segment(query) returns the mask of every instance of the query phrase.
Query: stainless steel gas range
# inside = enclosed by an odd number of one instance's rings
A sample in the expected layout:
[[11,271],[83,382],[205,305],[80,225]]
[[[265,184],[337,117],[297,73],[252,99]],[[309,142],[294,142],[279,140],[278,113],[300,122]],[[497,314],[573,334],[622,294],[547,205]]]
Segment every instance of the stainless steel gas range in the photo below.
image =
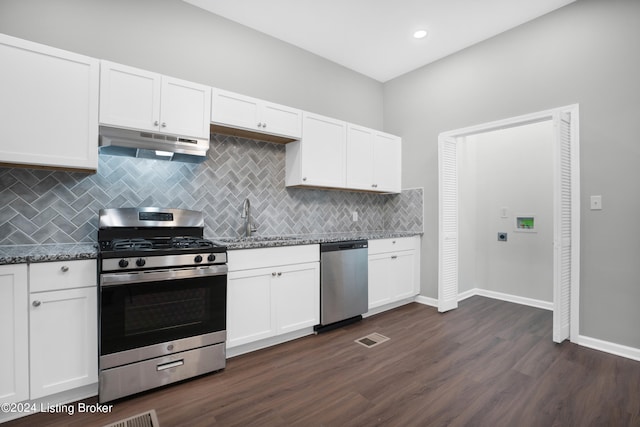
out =
[[226,248],[203,238],[204,220],[201,212],[178,209],[150,208],[120,208],[100,210],[98,237],[99,243],[99,355],[99,402],[105,402],[224,368],[225,364],[227,272],[226,259]]

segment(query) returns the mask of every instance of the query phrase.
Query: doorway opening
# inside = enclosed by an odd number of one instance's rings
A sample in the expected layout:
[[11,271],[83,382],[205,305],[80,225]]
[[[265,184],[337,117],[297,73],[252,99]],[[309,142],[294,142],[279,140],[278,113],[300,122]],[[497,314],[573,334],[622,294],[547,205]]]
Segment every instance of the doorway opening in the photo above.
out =
[[[579,107],[575,104],[568,106],[442,133],[439,136],[439,246],[438,309],[442,312],[457,308],[459,297],[459,206],[459,176],[458,151],[461,143],[468,137],[498,130],[524,126],[545,121],[552,121],[553,125],[553,307],[553,340],[558,343],[568,339],[576,340],[578,336],[579,316],[579,277],[580,209],[579,172]],[[533,215],[527,214],[522,217],[521,226],[526,228],[532,225]]]

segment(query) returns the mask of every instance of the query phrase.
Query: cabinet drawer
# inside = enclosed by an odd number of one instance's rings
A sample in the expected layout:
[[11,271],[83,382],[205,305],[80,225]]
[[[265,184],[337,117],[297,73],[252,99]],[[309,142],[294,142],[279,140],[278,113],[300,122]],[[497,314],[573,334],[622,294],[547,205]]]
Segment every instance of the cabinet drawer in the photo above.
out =
[[383,239],[369,240],[368,254],[370,255],[374,254],[392,252],[410,250],[416,249],[418,237],[404,237],[402,238],[395,238]]
[[231,250],[228,251],[228,267],[230,272],[244,270],[304,263],[319,261],[319,245],[314,244],[312,245],[302,245],[288,246],[269,248],[262,248]]
[[73,260],[71,261],[47,262],[30,264],[29,271],[30,292],[38,292],[82,287],[95,286],[97,282],[97,267],[96,260]]

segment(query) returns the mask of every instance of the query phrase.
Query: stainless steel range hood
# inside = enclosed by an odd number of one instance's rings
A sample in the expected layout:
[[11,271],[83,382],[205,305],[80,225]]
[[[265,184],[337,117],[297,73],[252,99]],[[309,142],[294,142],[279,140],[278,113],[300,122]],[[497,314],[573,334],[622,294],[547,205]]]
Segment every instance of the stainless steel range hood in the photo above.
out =
[[140,131],[100,126],[99,131],[99,151],[103,154],[163,160],[179,161],[190,163],[199,163],[206,160],[209,143],[209,139],[201,139],[168,135],[144,131]]

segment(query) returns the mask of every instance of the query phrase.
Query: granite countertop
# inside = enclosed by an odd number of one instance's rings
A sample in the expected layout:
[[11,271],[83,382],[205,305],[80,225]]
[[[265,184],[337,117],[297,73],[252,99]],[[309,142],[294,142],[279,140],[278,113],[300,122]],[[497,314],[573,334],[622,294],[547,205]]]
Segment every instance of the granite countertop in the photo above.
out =
[[0,265],[7,264],[14,264],[44,262],[72,260],[93,259],[97,258],[97,245],[93,243],[78,243],[76,244],[52,244],[30,245],[0,245]]
[[[219,244],[226,246],[229,250],[286,246],[335,242],[351,240],[366,240],[407,237],[421,235],[423,233],[413,232],[376,231],[372,232],[329,233],[279,236],[256,236],[248,238],[239,237],[235,238],[220,237],[210,239]],[[97,259],[97,244],[91,243],[78,243],[76,244],[11,245],[0,245],[0,265],[71,260]]]
[[234,238],[216,238],[210,239],[215,242],[226,246],[229,250],[272,247],[324,243],[345,241],[352,240],[366,240],[407,237],[421,235],[424,233],[416,232],[374,231],[376,232],[359,232],[337,233],[306,234],[300,235],[272,236],[258,236],[247,238],[242,237]]

